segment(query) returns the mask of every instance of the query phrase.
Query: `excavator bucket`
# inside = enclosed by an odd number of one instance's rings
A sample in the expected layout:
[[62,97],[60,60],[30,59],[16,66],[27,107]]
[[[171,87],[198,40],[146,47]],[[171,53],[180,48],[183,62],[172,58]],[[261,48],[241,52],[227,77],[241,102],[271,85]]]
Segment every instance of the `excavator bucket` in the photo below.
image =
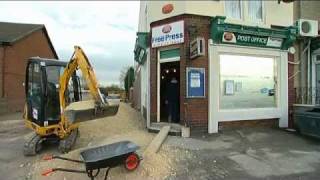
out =
[[119,105],[111,105],[105,104],[98,106],[95,102],[94,100],[88,100],[86,101],[82,101],[71,103],[67,106],[64,113],[67,119],[70,123],[74,123],[83,122],[99,118],[107,117],[116,115],[118,111]]

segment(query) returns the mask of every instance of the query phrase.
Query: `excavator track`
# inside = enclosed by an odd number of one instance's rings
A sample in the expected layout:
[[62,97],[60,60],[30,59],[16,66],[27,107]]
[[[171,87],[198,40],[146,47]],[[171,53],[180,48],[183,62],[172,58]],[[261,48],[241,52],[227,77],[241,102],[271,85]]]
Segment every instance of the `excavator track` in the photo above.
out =
[[27,141],[24,145],[24,149],[23,151],[25,156],[32,156],[37,154],[42,148],[42,144],[41,143],[46,139],[44,138],[43,138],[37,134],[35,133],[33,133],[33,134]]
[[58,148],[61,153],[66,153],[70,151],[73,145],[74,145],[79,134],[79,132],[78,128],[74,130],[67,136],[67,137],[59,141],[59,146]]

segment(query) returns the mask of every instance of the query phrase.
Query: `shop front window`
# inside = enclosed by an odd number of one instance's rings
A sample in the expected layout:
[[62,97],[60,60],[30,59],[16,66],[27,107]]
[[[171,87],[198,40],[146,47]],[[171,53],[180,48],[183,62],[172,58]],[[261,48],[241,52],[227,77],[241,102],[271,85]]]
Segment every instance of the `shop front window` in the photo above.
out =
[[231,55],[221,54],[220,57],[220,109],[236,109],[259,108],[268,108],[277,106],[276,100],[277,92],[276,64],[273,58],[260,57],[236,55]]

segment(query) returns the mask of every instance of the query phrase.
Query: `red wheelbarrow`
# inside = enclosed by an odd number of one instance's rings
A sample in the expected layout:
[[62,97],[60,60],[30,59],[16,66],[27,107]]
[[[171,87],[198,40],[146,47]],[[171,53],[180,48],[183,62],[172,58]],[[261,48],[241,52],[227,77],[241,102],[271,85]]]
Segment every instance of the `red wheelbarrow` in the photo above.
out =
[[136,152],[140,147],[129,141],[122,141],[115,143],[106,145],[87,149],[81,152],[80,155],[81,160],[77,160],[63,157],[59,156],[47,155],[42,159],[46,160],[59,159],[72,162],[84,164],[85,166],[85,170],[70,169],[60,168],[55,168],[49,169],[43,172],[42,175],[46,176],[53,172],[57,171],[61,171],[75,173],[86,173],[91,180],[94,180],[95,176],[96,178],[100,172],[100,169],[107,168],[105,175],[105,180],[106,180],[110,169],[117,166],[122,165],[128,170],[131,171],[135,170],[139,165],[141,160],[140,156]]

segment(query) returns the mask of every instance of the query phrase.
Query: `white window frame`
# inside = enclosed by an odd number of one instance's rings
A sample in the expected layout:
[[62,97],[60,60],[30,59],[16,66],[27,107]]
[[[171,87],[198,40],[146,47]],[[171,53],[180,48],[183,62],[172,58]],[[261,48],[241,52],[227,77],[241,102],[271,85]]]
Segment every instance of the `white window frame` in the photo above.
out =
[[[208,129],[209,133],[218,133],[218,123],[226,121],[253,120],[266,119],[270,119],[279,118],[279,127],[288,127],[288,63],[288,56],[286,51],[277,50],[265,48],[259,48],[238,46],[226,45],[215,45],[209,44],[209,89],[209,108],[208,114],[209,118],[208,123]],[[271,57],[275,59],[277,64],[277,79],[278,84],[276,92],[278,95],[277,101],[278,105],[277,107],[267,108],[257,108],[222,110],[219,107],[220,99],[220,71],[219,58],[220,53],[227,54],[231,52],[241,55],[254,56]]]

